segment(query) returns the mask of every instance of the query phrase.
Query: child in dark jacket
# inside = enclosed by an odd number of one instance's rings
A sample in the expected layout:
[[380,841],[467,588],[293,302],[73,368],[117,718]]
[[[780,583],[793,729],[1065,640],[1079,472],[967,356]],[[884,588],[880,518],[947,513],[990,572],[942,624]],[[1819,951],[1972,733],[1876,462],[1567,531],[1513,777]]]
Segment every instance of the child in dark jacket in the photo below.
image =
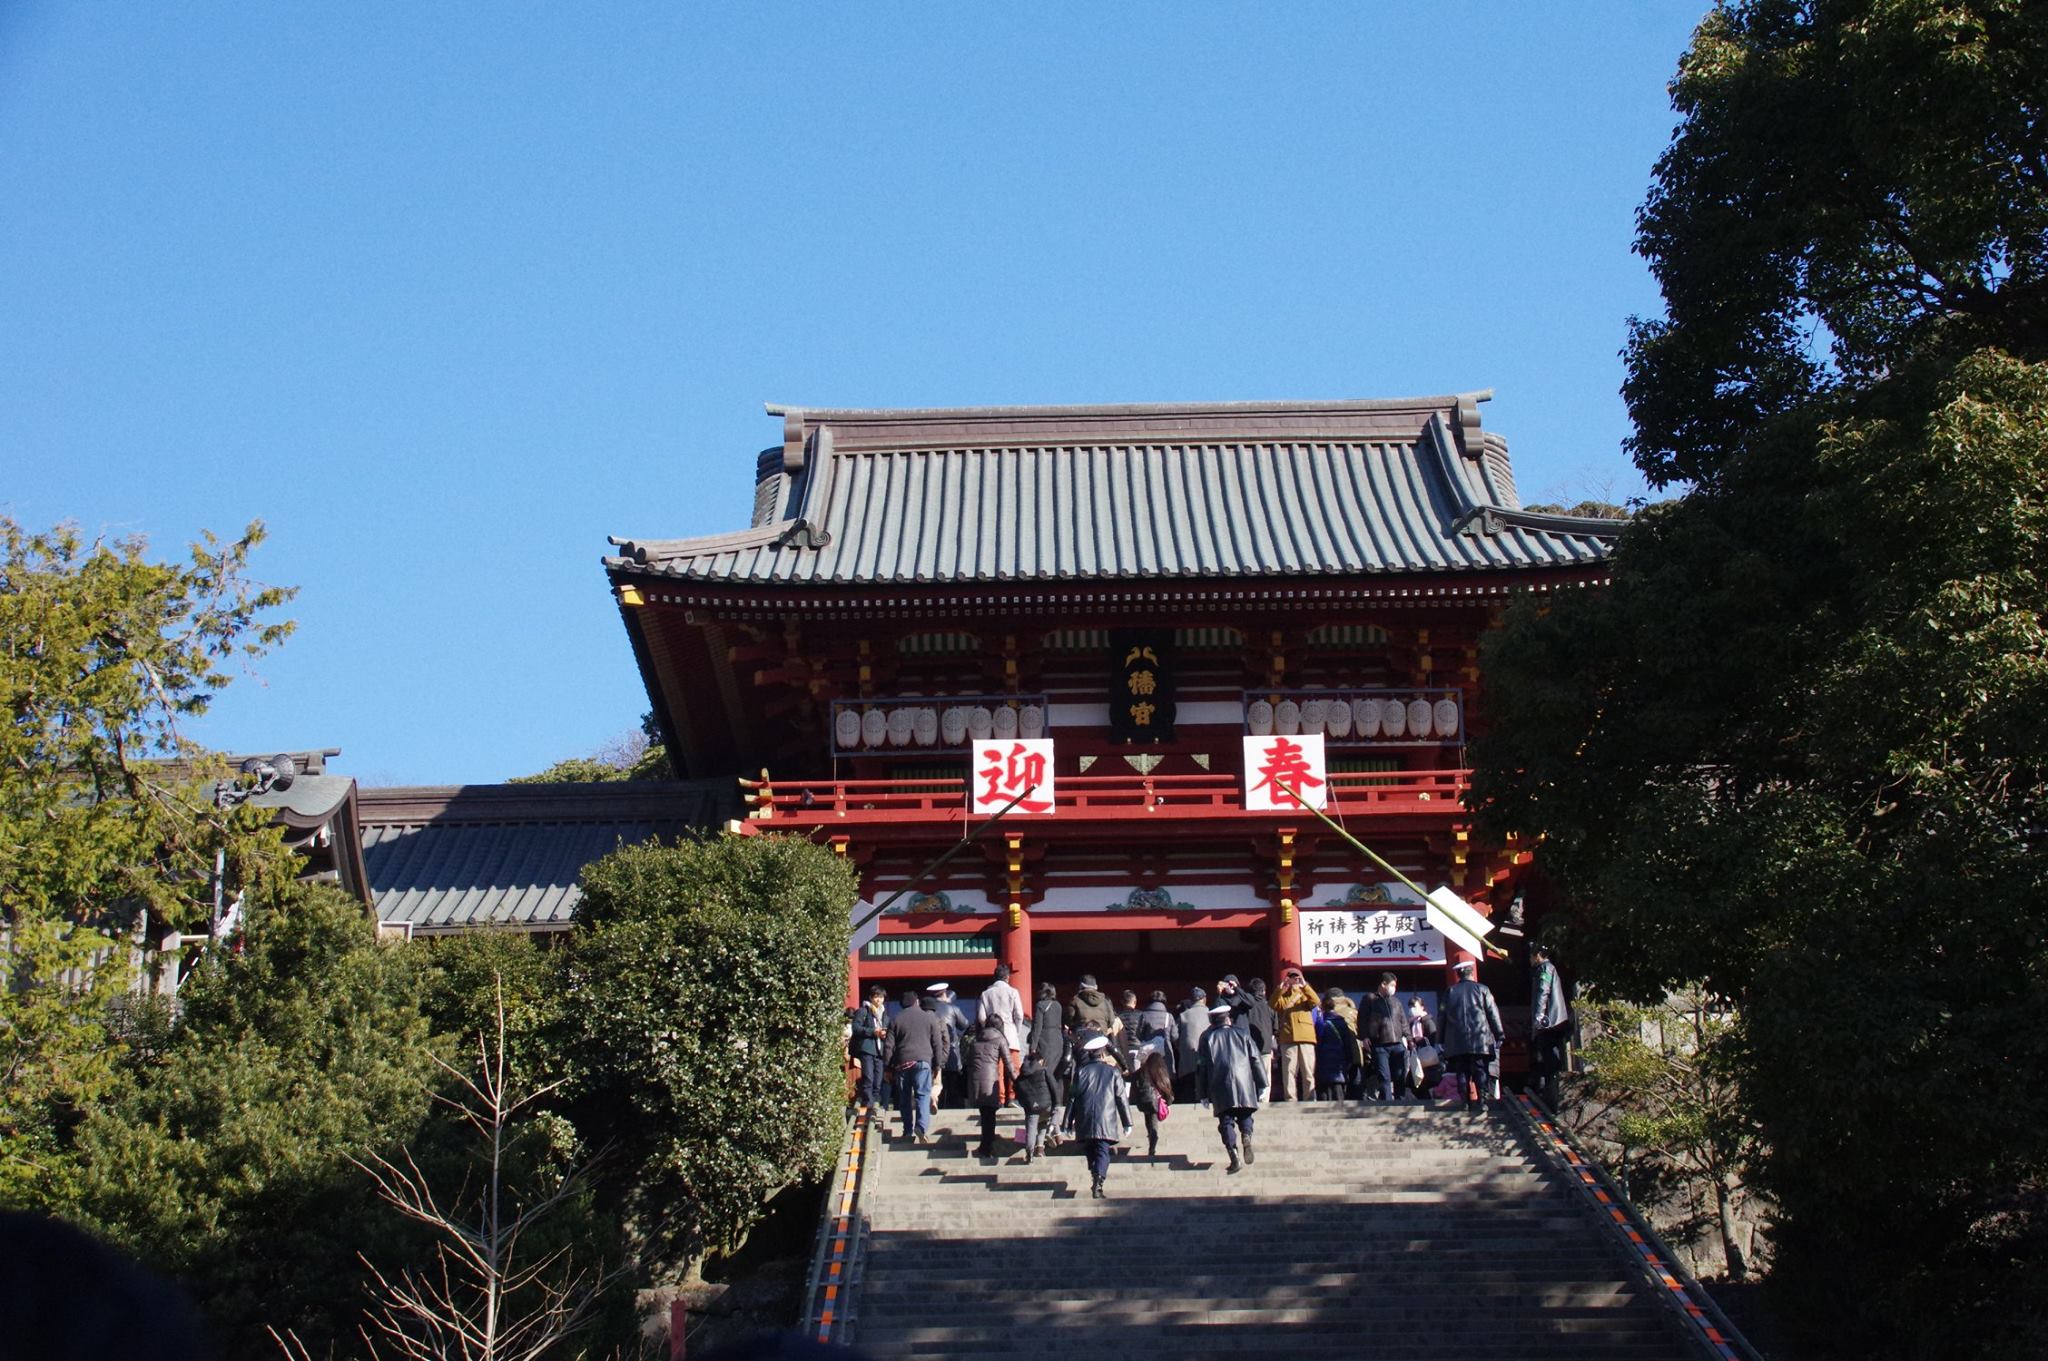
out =
[[1021,1073],[1015,1083],[1017,1100],[1026,1113],[1026,1162],[1035,1160],[1050,1135],[1051,1118],[1055,1105],[1053,1082],[1042,1056],[1035,1052],[1026,1053]]

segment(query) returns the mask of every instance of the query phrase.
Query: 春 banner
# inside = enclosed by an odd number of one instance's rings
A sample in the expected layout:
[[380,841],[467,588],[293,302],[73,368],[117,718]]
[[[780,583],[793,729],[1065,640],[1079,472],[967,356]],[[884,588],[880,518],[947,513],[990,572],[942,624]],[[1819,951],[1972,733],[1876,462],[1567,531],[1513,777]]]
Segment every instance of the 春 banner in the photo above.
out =
[[1305,804],[1309,809],[1325,808],[1328,796],[1328,775],[1322,734],[1290,736],[1250,736],[1243,738],[1245,795],[1246,811],[1296,812]]

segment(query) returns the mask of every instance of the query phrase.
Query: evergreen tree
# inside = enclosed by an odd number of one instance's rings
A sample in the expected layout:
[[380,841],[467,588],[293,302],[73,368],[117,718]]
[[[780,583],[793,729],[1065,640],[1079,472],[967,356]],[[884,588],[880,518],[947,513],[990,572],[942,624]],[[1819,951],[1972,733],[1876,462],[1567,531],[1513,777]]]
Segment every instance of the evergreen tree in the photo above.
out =
[[1493,735],[1476,747],[1477,797],[1492,828],[1546,836],[1542,855],[1570,897],[1573,960],[1610,991],[1651,1003],[1684,986],[1737,1004],[1741,1028],[1724,1040],[1745,1117],[1757,1126],[1761,1181],[1779,1207],[1772,1288],[1806,1347],[1823,1355],[2040,1355],[2048,1341],[2048,1039],[2037,1020],[2048,1008],[2048,599],[2048,244],[2048,6],[1995,0],[1752,0],[1708,15],[1673,84],[1681,122],[1640,218],[1639,244],[1664,289],[1665,315],[1637,324],[1628,359],[1635,459],[1655,485],[1691,482],[1689,494],[1636,516],[1619,539],[1612,590],[1517,609],[1485,652]]

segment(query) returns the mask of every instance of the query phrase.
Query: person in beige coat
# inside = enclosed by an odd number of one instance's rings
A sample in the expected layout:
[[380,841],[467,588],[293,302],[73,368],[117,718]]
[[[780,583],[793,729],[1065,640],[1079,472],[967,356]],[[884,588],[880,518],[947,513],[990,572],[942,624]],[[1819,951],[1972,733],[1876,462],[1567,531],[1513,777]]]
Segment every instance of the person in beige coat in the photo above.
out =
[[1276,1036],[1278,1043],[1278,1085],[1283,1098],[1288,1101],[1311,1099],[1314,1093],[1316,1040],[1315,1013],[1321,998],[1307,983],[1299,969],[1290,968],[1283,973],[1279,990],[1274,995],[1271,1002],[1276,1018]]

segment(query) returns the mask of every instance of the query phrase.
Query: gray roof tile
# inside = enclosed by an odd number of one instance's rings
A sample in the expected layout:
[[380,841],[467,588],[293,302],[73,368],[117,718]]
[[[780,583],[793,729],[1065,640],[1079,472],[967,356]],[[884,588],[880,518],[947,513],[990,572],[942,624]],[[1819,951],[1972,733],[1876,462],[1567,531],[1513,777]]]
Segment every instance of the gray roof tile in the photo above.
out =
[[681,836],[692,829],[715,827],[738,813],[737,790],[730,780],[549,785],[497,785],[360,791],[362,838],[370,887],[380,921],[408,923],[418,933],[488,928],[547,930],[571,926],[581,896],[577,881],[584,866],[623,845]]
[[764,482],[755,504],[780,508],[778,517],[748,530],[690,540],[621,540],[613,570],[736,584],[835,585],[1225,576],[1254,577],[1480,571],[1597,564],[1608,557],[1617,524],[1522,512],[1516,502],[1504,440],[1480,432],[1472,398],[1444,397],[1411,401],[1153,408],[1029,408],[950,412],[790,411],[790,442],[780,459],[761,455]]

